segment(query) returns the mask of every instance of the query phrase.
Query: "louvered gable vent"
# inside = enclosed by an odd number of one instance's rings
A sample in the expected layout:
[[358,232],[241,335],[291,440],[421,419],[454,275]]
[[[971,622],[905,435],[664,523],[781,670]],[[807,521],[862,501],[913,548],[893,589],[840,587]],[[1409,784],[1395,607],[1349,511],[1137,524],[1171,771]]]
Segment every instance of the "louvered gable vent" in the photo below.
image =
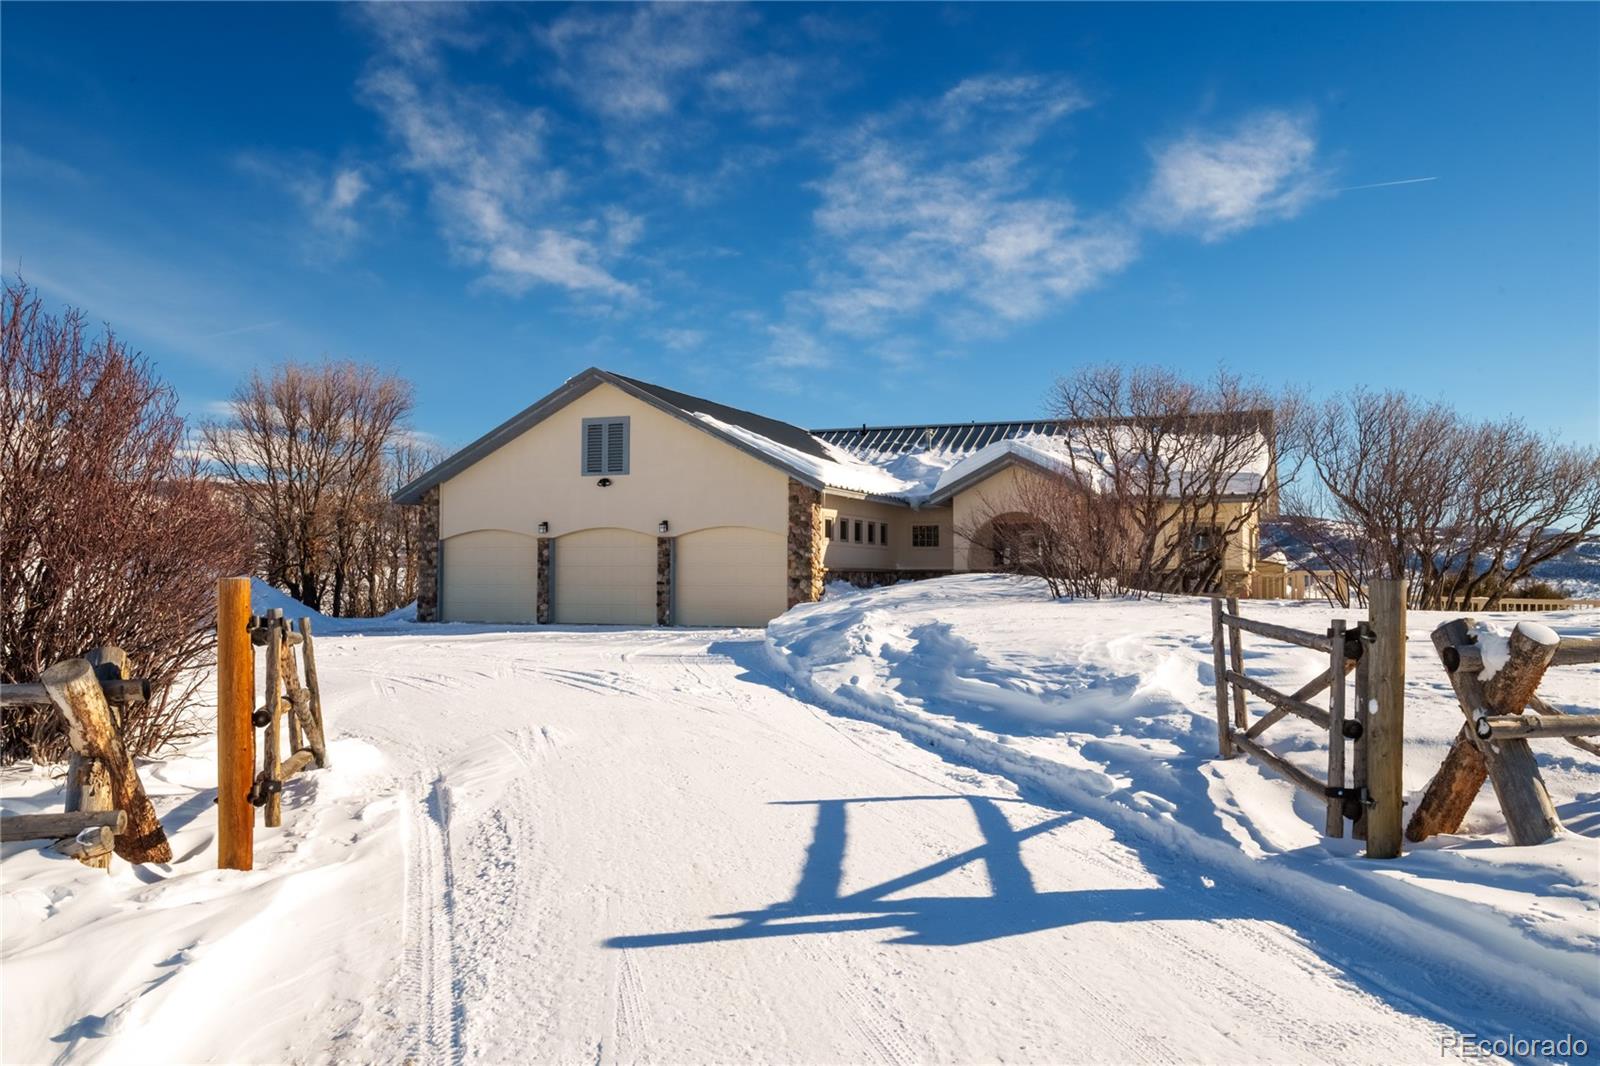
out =
[[586,476],[625,474],[629,473],[629,418],[592,418],[583,420],[582,457],[582,473]]

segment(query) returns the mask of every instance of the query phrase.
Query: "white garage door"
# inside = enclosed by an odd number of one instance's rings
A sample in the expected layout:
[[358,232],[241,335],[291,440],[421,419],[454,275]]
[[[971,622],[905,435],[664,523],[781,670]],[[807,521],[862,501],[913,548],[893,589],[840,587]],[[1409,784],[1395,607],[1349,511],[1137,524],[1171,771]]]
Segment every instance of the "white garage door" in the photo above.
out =
[[536,617],[537,552],[535,538],[503,530],[483,530],[453,536],[444,541],[442,616],[447,621],[514,622],[534,622]]
[[674,583],[675,598],[674,621],[682,625],[719,625],[764,626],[787,608],[786,575],[787,563],[784,537],[777,533],[744,527],[715,527],[678,536],[676,543]]
[[656,618],[656,538],[623,529],[608,528],[582,531],[562,536],[554,542],[551,564],[554,575],[553,617],[558,623],[654,625]]

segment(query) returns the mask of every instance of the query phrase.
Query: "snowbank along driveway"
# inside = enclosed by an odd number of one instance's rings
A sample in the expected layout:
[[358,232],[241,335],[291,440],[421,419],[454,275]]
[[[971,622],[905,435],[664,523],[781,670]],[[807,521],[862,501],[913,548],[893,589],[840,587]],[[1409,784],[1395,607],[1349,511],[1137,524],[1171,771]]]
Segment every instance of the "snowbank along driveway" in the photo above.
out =
[[[859,1062],[999,1061],[1433,1062],[1456,1033],[1596,1036],[1594,838],[1597,761],[1557,751],[1548,773],[1574,834],[1546,850],[1443,843],[1375,873],[1352,845],[1323,844],[1290,790],[1242,761],[1212,762],[1204,604],[1055,605],[991,579],[962,579],[833,600],[789,614],[769,631],[527,630],[394,626],[318,642],[335,764],[291,784],[283,830],[257,830],[257,871],[215,872],[212,753],[205,746],[145,768],[179,856],[170,867],[97,873],[18,844],[4,847],[4,1054],[6,1061]],[[59,805],[59,788],[38,772],[4,782],[8,810]]]

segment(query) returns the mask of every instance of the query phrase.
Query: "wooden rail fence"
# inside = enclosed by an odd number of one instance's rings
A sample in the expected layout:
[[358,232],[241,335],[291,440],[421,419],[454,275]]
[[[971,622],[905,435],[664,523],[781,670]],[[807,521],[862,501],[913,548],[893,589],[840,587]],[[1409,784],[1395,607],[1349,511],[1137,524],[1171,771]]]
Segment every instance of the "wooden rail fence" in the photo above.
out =
[[[1346,819],[1352,820],[1354,835],[1365,838],[1368,857],[1391,858],[1400,854],[1400,826],[1403,795],[1400,776],[1403,723],[1405,616],[1405,582],[1379,581],[1370,592],[1370,619],[1352,627],[1337,619],[1321,634],[1242,617],[1236,597],[1212,599],[1213,655],[1220,756],[1228,758],[1241,749],[1326,805],[1325,833],[1342,838]],[[1241,632],[1304,647],[1327,656],[1328,668],[1293,693],[1282,693],[1245,673]],[[1321,779],[1268,748],[1260,737],[1272,726],[1291,714],[1308,720],[1328,733],[1327,779]],[[1255,696],[1270,708],[1252,723],[1246,697]],[[1354,672],[1355,712],[1346,703],[1347,676]],[[1326,709],[1310,701],[1326,691],[1329,697]]]
[[[1505,817],[1513,845],[1538,844],[1550,839],[1562,829],[1529,744],[1530,739],[1557,738],[1598,755],[1600,746],[1587,738],[1600,735],[1600,715],[1572,715],[1539,698],[1537,689],[1549,667],[1600,663],[1600,639],[1563,639],[1540,622],[1519,621],[1508,638],[1504,662],[1486,673],[1479,625],[1469,616],[1445,622],[1433,631],[1432,640],[1466,720],[1408,824],[1406,838],[1419,842],[1435,834],[1456,832],[1486,779],[1491,782]],[[1523,714],[1530,707],[1537,713]]]
[[[218,740],[218,868],[248,870],[253,866],[254,809],[261,807],[265,826],[281,826],[283,784],[302,771],[329,766],[310,618],[301,618],[293,631],[280,609],[259,617],[251,613],[249,578],[225,578],[218,586],[217,736]],[[255,695],[255,649],[265,648],[264,700],[257,706]],[[256,771],[256,734],[262,728],[261,767]],[[297,660],[296,647],[304,656],[304,685]]]
[[88,865],[109,870],[112,853],[132,863],[170,862],[172,850],[123,741],[121,709],[126,704],[149,700],[148,681],[127,678],[128,656],[118,647],[101,647],[88,652],[84,657],[64,660],[45,670],[37,683],[0,684],[0,707],[53,705],[65,723],[70,750],[63,813],[8,816],[0,820],[0,841],[54,839],[53,849]]

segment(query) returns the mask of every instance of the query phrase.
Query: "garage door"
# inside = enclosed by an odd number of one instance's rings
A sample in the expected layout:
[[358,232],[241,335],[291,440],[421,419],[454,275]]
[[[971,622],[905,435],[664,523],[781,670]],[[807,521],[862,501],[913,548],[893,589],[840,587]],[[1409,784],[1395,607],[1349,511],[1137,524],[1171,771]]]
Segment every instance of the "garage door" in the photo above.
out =
[[674,622],[684,625],[722,625],[763,626],[786,609],[786,554],[784,537],[777,533],[742,527],[717,527],[678,536],[676,543],[674,583],[675,599]]
[[653,625],[656,620],[656,538],[623,529],[609,528],[583,531],[562,536],[554,542],[551,565],[554,573],[553,615],[555,622]]
[[537,555],[535,538],[502,530],[485,530],[456,535],[444,541],[442,616],[447,621],[515,622],[534,622],[536,618]]

